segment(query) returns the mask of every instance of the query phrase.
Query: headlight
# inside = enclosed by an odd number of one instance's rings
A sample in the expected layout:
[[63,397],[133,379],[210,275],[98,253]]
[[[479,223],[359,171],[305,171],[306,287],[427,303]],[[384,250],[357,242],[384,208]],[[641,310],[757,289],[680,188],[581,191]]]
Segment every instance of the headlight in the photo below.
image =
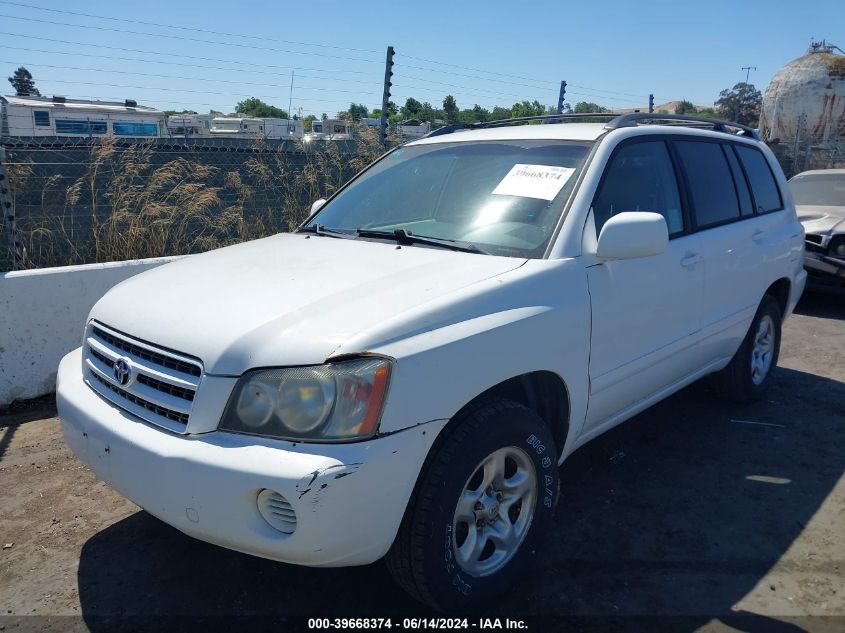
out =
[[391,366],[389,360],[373,357],[318,366],[259,370],[245,373],[236,385],[219,426],[220,430],[292,440],[327,441],[340,441],[366,438],[374,435],[377,429],[387,389]]
[[845,242],[843,242],[835,247],[834,252],[838,257],[845,257]]

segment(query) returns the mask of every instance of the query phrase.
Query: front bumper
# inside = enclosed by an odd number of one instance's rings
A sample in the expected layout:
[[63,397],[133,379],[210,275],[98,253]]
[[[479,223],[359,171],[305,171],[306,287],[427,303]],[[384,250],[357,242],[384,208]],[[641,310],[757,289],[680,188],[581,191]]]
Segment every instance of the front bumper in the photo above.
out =
[[804,261],[804,267],[808,274],[808,287],[814,290],[825,290],[835,292],[845,292],[845,262],[841,259],[815,252],[806,251]]
[[[106,483],[156,517],[195,538],[260,557],[309,566],[342,566],[368,564],[384,556],[392,543],[426,455],[444,422],[425,423],[381,438],[351,444],[306,444],[270,440],[220,432],[178,436],[143,422],[99,397],[82,379],[80,349],[62,359],[57,378],[57,407],[67,445]],[[286,497],[296,513],[297,525],[292,535],[277,531],[263,519],[257,508],[258,493],[268,488]]]

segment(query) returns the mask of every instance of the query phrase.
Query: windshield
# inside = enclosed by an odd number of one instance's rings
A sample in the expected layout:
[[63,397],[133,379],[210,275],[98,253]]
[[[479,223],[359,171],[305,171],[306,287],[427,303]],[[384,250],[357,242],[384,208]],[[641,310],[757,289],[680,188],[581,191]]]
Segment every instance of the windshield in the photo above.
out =
[[798,175],[788,182],[795,204],[799,206],[806,205],[831,206],[845,206],[845,174],[818,174],[814,175]]
[[319,211],[309,224],[350,231],[361,229],[392,231],[403,229],[415,235],[479,244],[486,253],[524,257],[542,257],[592,143],[540,140],[501,141],[427,144],[397,148],[361,175]]

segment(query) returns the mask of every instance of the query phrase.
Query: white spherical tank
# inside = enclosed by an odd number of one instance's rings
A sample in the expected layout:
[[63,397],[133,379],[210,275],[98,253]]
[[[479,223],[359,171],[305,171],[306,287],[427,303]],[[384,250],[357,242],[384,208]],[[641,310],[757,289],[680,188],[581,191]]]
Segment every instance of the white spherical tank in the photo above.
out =
[[845,140],[845,55],[835,54],[836,47],[822,42],[813,44],[805,55],[791,62],[775,74],[764,93],[760,123],[761,136],[765,141],[798,142],[803,143],[808,141],[823,144],[839,144]]

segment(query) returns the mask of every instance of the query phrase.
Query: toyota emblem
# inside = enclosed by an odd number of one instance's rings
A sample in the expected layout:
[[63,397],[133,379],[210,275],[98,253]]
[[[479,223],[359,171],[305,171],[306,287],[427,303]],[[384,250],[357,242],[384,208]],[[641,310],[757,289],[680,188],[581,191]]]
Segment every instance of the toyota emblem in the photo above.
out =
[[115,379],[121,386],[125,386],[129,383],[131,375],[131,367],[129,361],[123,357],[113,363],[113,374]]

